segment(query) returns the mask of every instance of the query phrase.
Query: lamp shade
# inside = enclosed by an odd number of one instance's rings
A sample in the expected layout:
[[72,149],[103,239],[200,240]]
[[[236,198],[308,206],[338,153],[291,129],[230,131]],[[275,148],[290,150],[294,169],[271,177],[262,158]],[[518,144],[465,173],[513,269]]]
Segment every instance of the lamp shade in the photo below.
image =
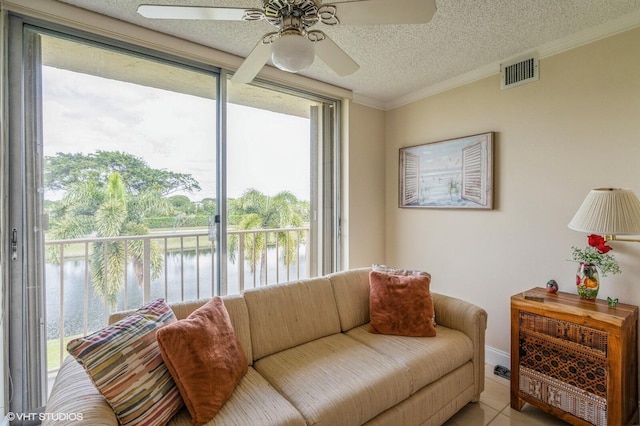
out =
[[295,73],[303,70],[310,66],[313,62],[315,58],[315,44],[302,35],[296,34],[284,34],[272,43],[272,60],[275,65],[282,70]]
[[599,188],[591,190],[569,224],[569,228],[577,231],[605,235],[640,235],[640,201],[633,191],[628,189],[606,188]]

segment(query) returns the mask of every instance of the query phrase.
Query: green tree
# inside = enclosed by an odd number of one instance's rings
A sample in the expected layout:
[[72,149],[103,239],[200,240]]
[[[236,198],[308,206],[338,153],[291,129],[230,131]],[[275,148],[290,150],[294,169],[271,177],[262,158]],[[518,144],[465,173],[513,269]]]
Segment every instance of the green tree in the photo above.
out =
[[[143,191],[134,196],[128,192],[122,176],[116,172],[110,174],[104,184],[94,180],[70,183],[63,198],[56,206],[53,225],[48,233],[52,239],[70,239],[93,235],[97,237],[110,237],[144,235],[148,234],[148,228],[141,223],[146,211],[165,208],[166,201],[160,196],[158,188]],[[122,241],[98,242],[93,244],[91,258],[92,284],[97,293],[112,307],[116,305],[118,296],[122,288],[127,261],[132,260],[139,285],[144,285],[143,269],[144,245],[143,240],[128,240],[126,244]],[[163,257],[161,249],[156,243],[150,243],[150,264],[153,280],[159,276],[163,263]],[[50,261],[55,262],[59,261],[58,245],[48,252]]]
[[129,194],[139,194],[155,187],[163,196],[179,191],[193,192],[201,189],[199,183],[190,175],[151,168],[143,159],[124,152],[97,151],[93,153],[86,154],[78,153],[58,153],[54,156],[45,156],[45,171],[44,175],[45,187],[50,190],[65,190],[79,182],[94,182],[104,185],[113,173],[119,173]]
[[171,206],[174,220],[173,225],[174,228],[178,228],[186,225],[187,227],[194,220],[196,208],[194,203],[185,195],[174,195],[166,199]]
[[215,199],[209,198],[204,198],[199,204],[199,211],[204,214],[210,215],[214,215],[217,214],[217,202]]
[[[293,194],[287,191],[280,192],[274,196],[267,196],[255,189],[249,189],[238,199],[229,201],[229,213],[231,217],[237,218],[234,225],[237,230],[278,229],[304,226],[303,216],[304,202],[300,202]],[[282,248],[281,253],[283,263],[288,266],[294,262],[300,236],[298,232],[292,231],[280,231],[273,233],[260,232],[245,234],[244,239],[244,255],[251,268],[251,272],[255,273],[256,265],[260,264],[260,277],[261,283],[266,283],[266,249],[271,244],[277,244]],[[229,254],[233,260],[239,249],[239,236],[233,233],[229,238]]]

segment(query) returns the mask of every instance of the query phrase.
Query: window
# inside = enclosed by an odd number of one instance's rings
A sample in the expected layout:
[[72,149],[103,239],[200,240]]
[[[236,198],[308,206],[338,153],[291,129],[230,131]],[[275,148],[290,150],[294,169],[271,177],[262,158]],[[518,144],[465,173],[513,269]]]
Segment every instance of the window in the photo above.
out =
[[484,167],[487,163],[487,158],[488,154],[485,144],[479,142],[463,148],[462,153],[462,191],[461,198],[472,201],[481,205],[487,205],[486,177],[487,175]]
[[225,71],[74,32],[25,24],[19,17],[11,16],[9,32],[9,136],[6,153],[9,206],[7,221],[16,236],[14,259],[2,258],[11,284],[9,304],[9,369],[13,386],[10,410],[22,413],[42,405],[71,338],[99,329],[113,310],[132,309],[160,296],[171,302],[237,293],[247,288],[328,273],[339,269],[337,169],[337,101],[264,84],[233,86]]
[[404,175],[401,177],[405,180],[403,185],[401,186],[403,190],[402,194],[401,205],[408,205],[417,202],[419,198],[420,187],[419,182],[420,157],[418,155],[404,151],[402,156]]

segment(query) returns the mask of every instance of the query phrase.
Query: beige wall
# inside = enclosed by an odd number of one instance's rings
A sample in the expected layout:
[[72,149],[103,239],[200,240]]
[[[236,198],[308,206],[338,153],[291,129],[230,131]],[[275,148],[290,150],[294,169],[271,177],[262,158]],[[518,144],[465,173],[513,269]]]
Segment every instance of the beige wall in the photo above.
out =
[[345,174],[346,191],[344,192],[347,208],[343,225],[346,244],[345,268],[352,268],[369,266],[373,263],[383,263],[385,256],[384,240],[385,236],[385,176],[384,157],[385,153],[384,136],[385,115],[383,111],[352,103],[349,108],[348,149],[345,153],[344,164],[348,164]]
[[[535,286],[544,286],[548,279],[557,279],[561,290],[575,293],[574,276],[577,265],[569,261],[572,246],[586,246],[586,236],[566,227],[590,188],[605,186],[628,187],[640,195],[640,28],[624,33],[541,60],[539,81],[502,91],[498,75],[452,90],[386,113],[386,262],[397,267],[424,269],[432,273],[434,291],[461,297],[484,307],[489,313],[487,345],[505,353],[509,353],[509,296]],[[489,131],[496,132],[495,169],[495,210],[468,210],[399,209],[397,201],[398,148]],[[615,296],[624,302],[640,305],[640,243],[611,243],[624,273],[604,278],[599,297]]]

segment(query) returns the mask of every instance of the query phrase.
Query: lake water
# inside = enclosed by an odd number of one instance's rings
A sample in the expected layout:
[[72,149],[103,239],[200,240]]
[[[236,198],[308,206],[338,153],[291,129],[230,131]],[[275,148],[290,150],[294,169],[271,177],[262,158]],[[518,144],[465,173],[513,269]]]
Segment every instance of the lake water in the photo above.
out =
[[[60,276],[61,266],[57,264],[46,264],[46,315],[47,339],[55,339],[60,337],[60,312],[64,309],[64,336],[81,334],[99,329],[106,324],[105,308],[101,298],[85,278],[85,260],[74,260],[64,262],[64,287],[60,289]],[[216,273],[212,267],[212,258],[210,253],[201,252],[198,256],[190,252],[166,254],[166,289],[164,268],[159,278],[151,282],[151,300],[164,297],[169,302],[209,298],[216,294],[212,278]],[[117,306],[110,311],[134,309],[143,305],[143,292],[134,274],[133,267],[129,264],[125,290],[121,292]],[[239,294],[239,266],[230,260],[227,265],[228,294]],[[268,284],[276,283],[276,252],[271,248],[268,252]],[[300,278],[306,278],[306,262],[305,247],[301,245],[300,264]],[[254,288],[254,281],[249,266],[245,264],[245,288]],[[278,261],[280,282],[286,281],[286,267]],[[297,278],[298,264],[292,264],[289,268],[289,276],[292,280]],[[255,284],[260,285],[258,276]]]

